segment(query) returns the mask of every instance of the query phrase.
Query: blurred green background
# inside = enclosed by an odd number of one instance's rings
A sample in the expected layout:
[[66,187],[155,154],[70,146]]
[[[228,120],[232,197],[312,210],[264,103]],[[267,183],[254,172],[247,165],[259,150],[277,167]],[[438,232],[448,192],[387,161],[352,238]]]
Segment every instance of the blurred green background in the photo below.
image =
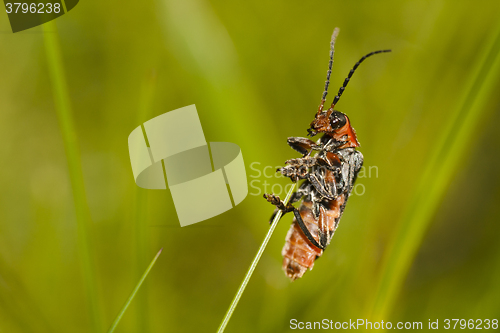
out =
[[[354,63],[370,51],[391,48],[392,53],[375,56],[361,65],[336,108],[348,114],[357,132],[366,166],[373,169],[357,182],[364,186],[364,194],[352,196],[332,243],[310,272],[291,284],[281,270],[281,250],[292,216],[285,216],[273,236],[225,332],[290,332],[289,320],[306,321],[364,319],[397,322],[439,320],[441,328],[445,318],[491,319],[500,317],[499,173],[500,77],[500,1],[214,1],[198,0],[125,2],[82,1],[74,10],[47,25],[12,35],[6,13],[0,19],[0,332],[106,332],[155,253],[163,246],[163,252],[115,332],[215,332],[268,228],[268,219],[274,208],[261,198],[263,191],[279,190],[290,181],[271,176],[273,168],[298,155],[286,145],[287,136],[304,136],[321,98],[328,61],[330,35],[339,26],[329,102]],[[195,103],[208,141],[232,141],[241,147],[251,185],[248,198],[229,212],[188,227],[180,228],[169,191],[142,190],[135,185],[128,155],[127,136],[139,124],[165,112]],[[205,199],[193,192],[193,206]],[[74,131],[65,117],[73,116]]]

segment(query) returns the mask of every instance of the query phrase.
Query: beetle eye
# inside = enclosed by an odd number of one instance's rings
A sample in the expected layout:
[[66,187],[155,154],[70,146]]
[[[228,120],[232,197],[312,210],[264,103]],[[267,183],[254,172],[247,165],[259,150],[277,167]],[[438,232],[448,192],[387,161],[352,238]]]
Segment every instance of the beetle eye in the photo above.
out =
[[337,129],[343,127],[346,123],[346,119],[345,115],[337,111],[334,111],[331,116],[330,119],[331,126],[333,129]]

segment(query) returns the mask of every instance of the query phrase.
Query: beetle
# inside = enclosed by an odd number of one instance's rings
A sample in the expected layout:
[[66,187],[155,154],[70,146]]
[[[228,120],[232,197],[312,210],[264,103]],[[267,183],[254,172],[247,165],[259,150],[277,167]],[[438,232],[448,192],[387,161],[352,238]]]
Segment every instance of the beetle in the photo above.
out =
[[[367,58],[380,53],[390,52],[392,50],[382,50],[371,52],[362,57],[353,67],[334,98],[330,108],[324,109],[329,85],[334,53],[334,46],[340,29],[335,28],[330,42],[330,58],[325,86],[320,105],[314,119],[307,130],[311,138],[321,133],[323,134],[316,142],[308,138],[300,137],[288,137],[287,144],[302,155],[303,157],[287,160],[284,166],[276,171],[296,182],[303,180],[297,191],[292,194],[290,201],[286,204],[277,196],[273,194],[263,194],[266,200],[276,206],[271,221],[280,209],[284,214],[293,212],[294,218],[286,237],[285,245],[282,251],[283,258],[283,268],[286,274],[292,281],[302,277],[308,268],[312,269],[316,259],[320,257],[330,242],[336,230],[358,174],[363,164],[363,154],[355,149],[360,146],[356,133],[347,115],[334,109],[356,69]],[[292,204],[302,200],[298,209]],[[315,154],[311,156],[314,150]]]

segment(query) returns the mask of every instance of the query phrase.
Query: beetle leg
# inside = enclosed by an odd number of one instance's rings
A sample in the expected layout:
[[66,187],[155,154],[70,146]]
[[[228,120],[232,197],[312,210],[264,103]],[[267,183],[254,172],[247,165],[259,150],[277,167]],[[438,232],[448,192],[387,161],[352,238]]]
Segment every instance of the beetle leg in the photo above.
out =
[[264,194],[263,196],[267,201],[276,206],[279,210],[283,211],[283,213],[287,213],[293,211],[295,207],[289,202],[286,206],[283,201],[277,196],[271,193],[272,194]]
[[300,158],[292,159],[285,161],[286,166],[277,169],[277,172],[283,173],[282,174],[287,177],[290,177],[292,181],[296,181],[298,179],[307,179],[309,171],[308,169],[324,165],[332,169],[332,167],[330,163],[327,159],[320,157],[317,158],[308,156]]
[[303,183],[296,192],[294,192],[290,198],[289,203],[290,204],[297,202],[302,199],[302,197],[308,194],[309,194],[309,189],[307,188],[308,187],[303,185],[306,183]]
[[335,198],[335,194],[331,192],[331,191],[327,186],[324,181],[323,177],[318,178],[316,174],[309,174],[308,173],[307,178],[321,196],[329,200],[334,200]]
[[296,220],[299,226],[304,234],[311,243],[318,248],[322,250],[326,248],[315,240],[305,224],[300,214],[299,210],[295,208],[293,212]]
[[326,214],[325,208],[321,205],[319,207],[320,214],[319,212],[318,224],[318,228],[319,244],[325,248],[329,243],[329,232]]
[[294,202],[298,201],[303,196],[299,194],[297,195],[296,196],[297,192],[295,192],[290,199],[289,203],[286,206],[281,199],[273,194],[265,194],[263,195],[266,200],[271,203],[277,207],[273,213],[270,219],[269,223],[271,224],[279,210],[283,211],[283,215],[294,210],[296,208],[291,204]]
[[306,156],[306,157],[291,159],[286,161],[285,164],[287,164],[291,166],[300,166],[311,167],[315,166],[318,162],[318,160],[314,157]]
[[300,179],[307,179],[308,169],[318,164],[316,158],[310,157],[305,157],[303,158],[291,159],[284,163],[288,164],[281,168],[278,168],[276,171],[281,173],[283,175],[290,178],[294,182]]
[[[307,178],[308,170],[309,167],[306,165],[300,165],[301,161],[293,161],[294,165],[287,165],[281,168],[277,168],[277,172],[279,172],[283,175],[290,178],[293,182],[295,182],[299,179],[303,179]],[[308,162],[303,162],[306,163]]]
[[336,140],[332,140],[330,141],[329,141],[328,145],[325,145],[325,150],[329,152],[333,152],[338,149],[337,148],[342,146],[347,143],[349,142],[347,141]]
[[313,203],[312,212],[315,219],[317,219],[319,218],[320,210],[320,205],[318,200],[314,200]]
[[327,152],[324,160],[327,165],[330,166],[331,170],[338,169],[340,169],[342,165],[343,160],[344,160],[342,156],[338,154],[331,152]]
[[299,137],[289,137],[287,140],[288,145],[293,149],[300,153],[304,156],[309,156],[312,150],[320,150],[322,147],[318,145],[313,141],[307,138]]
[[[279,197],[272,194],[264,194],[264,198],[268,201],[277,206],[277,208],[273,214],[272,220],[279,209],[285,213],[283,214],[293,211],[296,220],[299,226],[304,234],[311,243],[318,248],[323,250],[326,245],[319,244],[314,238],[308,229],[303,220],[298,209],[289,203],[285,206],[283,202]],[[326,236],[321,236],[324,238]]]
[[271,224],[278,211],[281,210],[280,207],[288,207],[288,209],[283,210],[283,215],[290,211],[291,208],[293,207],[292,204],[302,199],[302,197],[309,195],[311,191],[311,186],[307,180],[302,183],[297,191],[293,193],[291,197],[287,206],[285,206],[278,196],[276,196],[273,194],[264,194],[264,198],[269,202],[277,206],[270,219],[269,223]]
[[[303,220],[298,209],[291,204],[297,201],[309,192],[309,184],[306,180],[301,186],[297,192],[293,194],[289,203],[285,205],[283,201],[277,196],[273,194],[265,194],[263,195],[266,200],[271,203],[277,207],[272,216],[270,221],[272,221],[279,210],[280,210],[285,214],[289,212],[293,211],[296,220],[299,226],[306,237],[313,245],[322,250],[324,250],[326,246],[327,242],[327,237],[320,228],[319,234],[320,244],[315,240],[311,233],[308,229]],[[324,218],[321,217],[322,214],[319,215],[322,222]],[[320,207],[321,212],[322,207]],[[293,195],[298,194],[295,196]]]

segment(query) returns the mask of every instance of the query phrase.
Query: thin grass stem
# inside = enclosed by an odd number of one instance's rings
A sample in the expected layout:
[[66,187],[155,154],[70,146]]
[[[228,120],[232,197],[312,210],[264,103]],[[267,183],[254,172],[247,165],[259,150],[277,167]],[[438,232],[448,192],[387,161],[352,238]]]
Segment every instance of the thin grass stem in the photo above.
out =
[[63,61],[61,53],[56,24],[52,20],[42,25],[43,29],[43,34],[48,68],[53,94],[55,107],[65,151],[75,210],[78,234],[78,251],[81,262],[84,275],[84,281],[93,330],[95,332],[101,332],[103,329],[97,291],[97,283],[95,279],[94,266],[91,253],[90,236],[90,219],[86,197],[83,174],[81,164],[80,155],[72,112],[71,104],[64,71]]
[[[282,215],[282,211],[278,211],[269,229],[267,234],[249,268],[231,304],[224,317],[222,322],[219,327],[217,333],[222,333],[225,329],[249,281],[269,241]],[[296,184],[297,183],[293,183],[293,185],[287,194],[286,198],[284,200],[285,205],[287,204],[295,188]]]
[[[144,223],[147,219],[147,203],[148,191],[137,186],[135,188],[135,202],[133,215],[135,230],[134,232],[136,244],[136,276],[138,278],[143,274],[142,270],[145,260],[148,260],[147,248],[148,238],[148,226]],[[141,87],[140,100],[138,107],[137,118],[137,124],[142,124],[148,119],[151,112],[152,104],[156,87],[156,73],[152,71],[146,75]],[[136,307],[137,327],[136,331],[141,332],[150,332],[148,318],[149,311],[148,308],[148,293],[141,293],[137,298],[136,303],[139,305]]]
[[164,248],[161,248],[151,262],[144,273],[136,286],[127,300],[125,304],[116,318],[112,325],[108,331],[108,333],[112,333],[115,329],[123,316],[125,312],[137,293],[147,276],[157,260],[163,249]]

